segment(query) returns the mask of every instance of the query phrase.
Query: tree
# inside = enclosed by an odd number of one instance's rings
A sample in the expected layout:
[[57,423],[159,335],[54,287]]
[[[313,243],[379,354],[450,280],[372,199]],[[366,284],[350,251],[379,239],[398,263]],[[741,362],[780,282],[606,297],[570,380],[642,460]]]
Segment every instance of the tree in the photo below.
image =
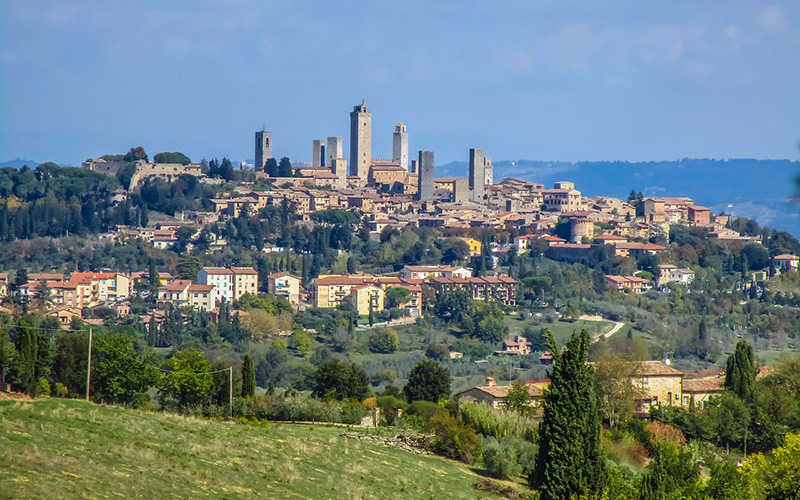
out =
[[267,175],[271,177],[277,177],[278,169],[278,164],[276,158],[269,158],[265,163],[264,170]]
[[539,428],[539,450],[534,468],[528,478],[529,484],[538,489],[542,500],[559,500],[583,495],[590,496],[602,493],[606,478],[605,464],[600,444],[600,418],[594,390],[594,375],[592,367],[588,363],[589,333],[585,329],[579,334],[575,334],[561,351],[552,335],[548,334],[548,344],[553,357],[553,367],[550,386],[544,397],[544,416]]
[[472,300],[469,291],[462,289],[458,289],[450,291],[442,292],[437,299],[434,311],[437,317],[448,322],[460,322],[468,312],[471,300]]
[[335,358],[320,365],[315,375],[314,396],[340,400],[351,398],[361,400],[366,397],[369,385],[369,380],[364,370],[352,363],[346,363]]
[[443,366],[438,362],[426,359],[419,362],[410,372],[404,391],[407,400],[411,402],[416,401],[429,401],[436,402],[440,399],[450,397],[451,374],[450,370]]
[[288,157],[282,157],[280,160],[277,171],[277,177],[292,177],[292,168],[290,160]]
[[8,331],[6,327],[0,327],[0,393],[6,392],[7,384],[7,376],[8,370],[11,365],[13,351],[13,347],[10,341]]
[[27,324],[24,320],[20,320],[15,328],[16,334],[16,354],[14,367],[16,376],[15,379],[16,385],[25,393],[31,396],[35,397],[38,389],[38,380],[36,377],[36,366],[38,350],[37,332]]
[[150,294],[154,301],[157,297],[158,291],[160,284],[160,279],[155,260],[151,259],[148,266],[148,281]]
[[174,163],[184,165],[188,165],[192,162],[187,156],[182,153],[178,152],[162,152],[154,155],[153,161],[156,163]]
[[635,400],[636,390],[631,381],[635,379],[636,373],[636,363],[631,362],[616,354],[604,354],[595,361],[595,391],[603,418],[608,421],[610,427],[615,427],[619,424],[635,416],[636,406]]
[[52,304],[53,298],[51,289],[48,285],[46,280],[42,280],[39,285],[39,287],[35,294],[35,299],[41,309],[45,312]]
[[289,347],[293,349],[302,356],[306,356],[311,351],[312,345],[312,340],[308,333],[305,330],[299,329],[293,332],[289,340]]
[[193,280],[197,279],[197,275],[202,267],[202,263],[200,259],[193,255],[182,255],[178,260],[176,268],[176,277],[180,279],[186,279]]
[[511,411],[523,414],[527,414],[532,410],[531,401],[531,395],[526,384],[521,381],[513,381],[508,391],[505,404],[505,408]]
[[197,405],[201,405],[209,400],[214,386],[213,378],[210,373],[212,366],[199,349],[187,349],[177,352],[165,362],[166,368],[171,372],[161,379],[160,390],[168,403],[176,405],[180,410],[185,410]]
[[736,345],[734,353],[727,359],[725,379],[724,387],[743,399],[749,399],[752,394],[755,383],[755,379],[759,369],[751,346],[746,341],[739,341]]
[[356,270],[356,262],[354,257],[353,256],[349,256],[346,262],[346,270],[348,275],[355,274]]
[[132,162],[142,160],[146,162],[148,161],[148,157],[143,147],[139,146],[140,147],[135,147],[131,148],[129,152],[123,156],[123,161],[128,162]]
[[255,396],[256,381],[255,376],[255,366],[250,356],[246,355],[244,358],[242,368],[242,388],[241,395],[246,398]]
[[91,393],[93,399],[107,403],[137,406],[147,399],[147,391],[158,378],[155,370],[146,359],[139,355],[134,348],[133,340],[130,336],[122,334],[102,334],[96,336],[93,342]]
[[397,333],[391,328],[383,328],[370,334],[369,341],[369,350],[373,353],[384,353],[386,354],[395,352],[399,345],[399,341]]
[[397,286],[390,288],[386,291],[385,298],[387,308],[401,307],[409,301],[411,297],[411,292],[406,288]]

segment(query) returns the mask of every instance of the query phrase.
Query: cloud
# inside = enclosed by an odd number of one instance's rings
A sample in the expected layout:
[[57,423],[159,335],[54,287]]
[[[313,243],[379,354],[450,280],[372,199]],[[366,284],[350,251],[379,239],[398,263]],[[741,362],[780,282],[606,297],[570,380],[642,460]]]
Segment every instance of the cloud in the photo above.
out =
[[779,33],[784,31],[787,27],[787,22],[782,8],[778,6],[769,6],[764,8],[759,12],[758,19],[759,25],[766,30],[772,33]]

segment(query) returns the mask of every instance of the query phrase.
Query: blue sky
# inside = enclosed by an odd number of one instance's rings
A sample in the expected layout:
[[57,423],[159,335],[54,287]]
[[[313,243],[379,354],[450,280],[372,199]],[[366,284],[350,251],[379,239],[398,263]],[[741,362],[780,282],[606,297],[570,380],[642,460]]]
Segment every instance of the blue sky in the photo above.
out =
[[263,126],[272,131],[276,155],[309,161],[312,139],[349,133],[349,111],[364,98],[373,113],[373,157],[390,157],[393,126],[402,120],[409,128],[411,150],[434,149],[437,164],[467,159],[469,147],[483,147],[494,159],[577,160],[655,160],[695,157],[797,158],[800,138],[800,2],[709,1],[633,2],[597,1],[472,1],[332,2],[89,0],[3,0],[0,4],[0,161],[18,157],[78,164],[87,157],[127,151],[131,146],[143,145],[148,152],[181,151],[195,159],[227,156],[236,160],[253,158],[253,132]]

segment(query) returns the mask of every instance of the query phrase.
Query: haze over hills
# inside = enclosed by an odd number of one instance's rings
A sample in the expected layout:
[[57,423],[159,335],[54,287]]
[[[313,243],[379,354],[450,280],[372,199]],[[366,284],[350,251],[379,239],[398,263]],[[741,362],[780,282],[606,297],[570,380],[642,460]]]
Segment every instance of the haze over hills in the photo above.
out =
[[[723,211],[756,220],[760,224],[789,232],[800,237],[800,205],[788,201],[795,193],[795,179],[800,173],[800,163],[787,160],[726,159],[682,159],[671,161],[645,162],[553,162],[528,160],[506,161],[494,161],[494,178],[496,183],[507,177],[515,177],[551,186],[556,181],[573,181],[584,196],[605,195],[625,199],[633,188],[647,196],[690,196],[698,204],[709,207],[716,213]],[[468,162],[452,162],[436,166],[436,176],[466,176]]]

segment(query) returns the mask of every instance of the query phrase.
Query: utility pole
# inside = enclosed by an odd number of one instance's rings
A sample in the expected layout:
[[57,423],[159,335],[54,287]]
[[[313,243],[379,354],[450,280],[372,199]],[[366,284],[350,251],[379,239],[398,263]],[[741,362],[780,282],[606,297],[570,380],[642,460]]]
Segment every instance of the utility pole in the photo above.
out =
[[87,364],[87,370],[86,393],[86,400],[88,403],[90,396],[90,391],[91,369],[91,361],[92,353],[91,355],[92,343],[92,328],[90,328],[89,331],[88,355]]
[[232,391],[233,385],[232,383],[233,379],[233,375],[232,377],[233,371],[232,366],[230,366],[229,369],[229,408],[231,418],[232,416]]

